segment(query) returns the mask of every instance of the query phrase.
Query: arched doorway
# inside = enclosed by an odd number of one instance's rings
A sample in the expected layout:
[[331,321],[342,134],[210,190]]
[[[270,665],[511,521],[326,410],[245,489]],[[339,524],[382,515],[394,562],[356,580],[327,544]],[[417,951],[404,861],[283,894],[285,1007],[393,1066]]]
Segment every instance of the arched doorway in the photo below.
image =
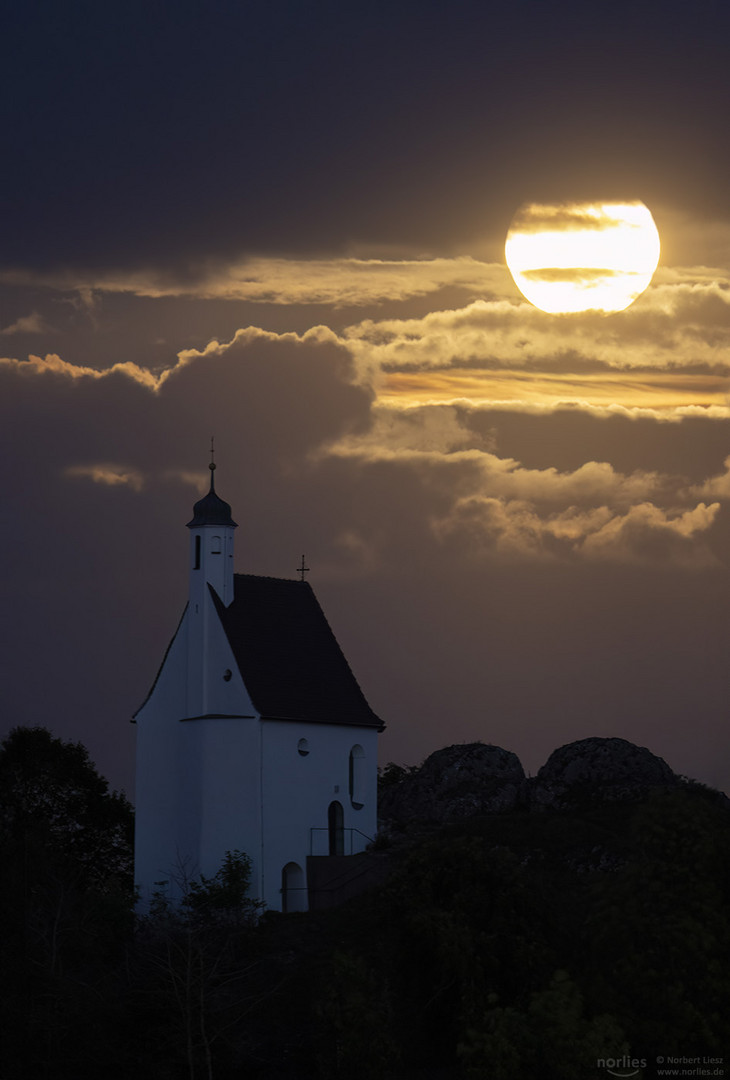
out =
[[282,868],[282,913],[308,910],[306,882],[303,869],[296,862],[290,862]]
[[328,824],[329,856],[344,855],[344,814],[342,804],[338,801],[334,801],[330,803],[328,810]]

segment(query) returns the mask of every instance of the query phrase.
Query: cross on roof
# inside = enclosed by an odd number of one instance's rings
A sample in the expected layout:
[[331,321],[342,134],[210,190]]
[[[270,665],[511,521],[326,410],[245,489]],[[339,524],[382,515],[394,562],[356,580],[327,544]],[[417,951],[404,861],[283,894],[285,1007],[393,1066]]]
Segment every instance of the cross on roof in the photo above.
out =
[[301,566],[297,568],[297,572],[301,575],[300,581],[304,581],[306,572],[309,572],[310,568],[306,567],[305,562],[305,558],[303,554],[302,556]]

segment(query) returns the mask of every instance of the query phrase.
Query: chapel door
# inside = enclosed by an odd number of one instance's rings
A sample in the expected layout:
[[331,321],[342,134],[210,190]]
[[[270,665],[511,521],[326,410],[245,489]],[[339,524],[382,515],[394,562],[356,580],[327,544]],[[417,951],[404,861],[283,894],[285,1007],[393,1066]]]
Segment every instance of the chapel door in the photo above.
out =
[[290,862],[282,869],[282,911],[286,913],[307,910],[307,892],[304,871],[296,862]]
[[340,855],[344,855],[344,814],[342,804],[338,801],[333,801],[329,806],[328,813],[329,856]]

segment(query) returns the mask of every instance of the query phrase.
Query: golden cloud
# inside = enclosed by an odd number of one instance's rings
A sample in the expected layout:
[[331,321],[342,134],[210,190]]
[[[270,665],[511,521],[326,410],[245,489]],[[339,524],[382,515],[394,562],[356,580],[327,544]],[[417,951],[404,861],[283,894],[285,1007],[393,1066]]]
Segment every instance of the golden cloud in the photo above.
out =
[[616,203],[606,204],[567,203],[543,204],[529,203],[520,207],[513,219],[512,228],[522,233],[542,233],[546,231],[567,232],[602,231],[614,229],[623,223],[621,217],[610,212],[625,205]]
[[[378,375],[383,396],[371,404],[371,427],[319,448],[318,458],[352,458],[364,464],[387,463],[429,477],[446,509],[433,523],[434,532],[445,542],[456,534],[474,544],[479,551],[510,552],[512,557],[607,559],[676,559],[694,565],[709,559],[701,539],[714,521],[719,501],[730,493],[727,473],[689,491],[686,481],[640,470],[624,475],[607,462],[589,461],[574,470],[528,468],[515,459],[499,457],[489,436],[469,426],[475,410],[456,407],[405,408],[416,379],[431,393],[440,379],[442,391],[453,391],[455,379],[485,407],[493,408],[494,396],[512,385],[521,396],[503,407],[542,411],[556,406],[571,380],[585,397],[588,388],[599,405],[575,405],[608,416],[612,410],[644,417],[657,415],[646,406],[631,411],[616,404],[623,382],[632,387],[625,400],[642,400],[636,385],[642,379],[647,403],[660,401],[676,422],[685,416],[729,417],[727,406],[700,404],[709,390],[720,395],[716,376],[683,372],[584,372],[580,378],[563,371],[551,376],[525,370],[454,369],[448,370],[396,371]],[[338,335],[328,326],[316,326],[302,334],[280,334],[251,326],[237,332],[230,342],[211,341],[205,348],[181,350],[173,366],[158,374],[125,362],[101,371],[68,363],[55,354],[20,361],[7,358],[0,363],[24,377],[107,380],[113,376],[129,379],[155,394],[188,365],[216,361],[237,345],[256,349],[258,342],[335,346],[350,354],[353,340],[361,347],[364,339]],[[457,312],[441,312],[410,322],[406,333],[401,321],[388,320],[384,326],[361,324],[357,331],[390,344],[389,329],[403,336],[415,326],[449,327],[458,341],[458,327],[481,315],[486,304]],[[70,467],[67,475],[139,491],[143,476],[125,465],[101,461]],[[192,474],[174,478],[198,486],[201,477]],[[698,404],[686,403],[693,395]]]
[[229,342],[212,341],[202,349],[192,348],[178,351],[175,363],[168,368],[155,372],[131,362],[122,362],[100,369],[68,362],[53,352],[41,357],[31,354],[26,361],[11,357],[0,357],[0,369],[13,370],[23,377],[31,376],[58,376],[74,380],[105,380],[119,376],[127,378],[154,393],[159,392],[167,381],[191,363],[221,357],[236,345],[248,345],[258,341],[276,341],[294,344],[339,344],[339,339],[328,327],[316,326],[300,335],[293,332],[279,334],[254,327],[249,327],[239,330]]
[[543,267],[545,268],[522,270],[522,276],[529,281],[536,281],[552,283],[561,282],[599,282],[612,277],[623,277],[630,276],[630,272],[617,270],[609,268],[587,267]]
[[32,312],[30,315],[19,317],[15,322],[0,330],[0,336],[11,336],[17,334],[28,334],[26,333],[38,334],[47,333],[50,329],[42,315],[37,312]]
[[347,351],[355,362],[358,380],[374,389],[380,401],[394,408],[409,408],[418,404],[465,402],[471,405],[524,411],[576,407],[597,415],[604,410],[677,421],[699,409],[713,419],[728,416],[728,380],[730,376],[730,283],[715,280],[660,284],[651,306],[633,309],[613,319],[576,316],[556,338],[552,319],[529,305],[502,300],[473,302],[461,309],[433,311],[419,318],[363,320],[338,333],[323,324],[301,334],[272,332],[252,325],[238,331],[229,342],[212,341],[206,347],[181,350],[170,367],[155,372],[129,361],[101,369],[71,364],[54,353],[23,360],[0,358],[0,365],[17,367],[23,373],[62,375],[72,379],[103,379],[122,375],[155,393],[186,364],[222,356],[234,345],[253,345],[258,341],[337,345]]
[[[375,320],[369,319],[348,327],[342,335],[347,348],[366,366],[376,365],[383,370],[402,370],[409,367],[444,368],[480,363],[486,367],[527,367],[536,371],[558,358],[573,356],[623,370],[642,367],[669,369],[708,364],[727,374],[730,370],[726,349],[730,342],[730,324],[726,327],[720,319],[730,318],[730,291],[722,283],[714,282],[704,285],[663,286],[649,303],[642,298],[633,308],[614,316],[576,315],[561,323],[557,334],[554,318],[529,305],[502,301],[475,301],[458,310],[434,311],[420,318]],[[717,305],[712,324],[708,326],[707,302]]]
[[650,503],[644,503],[631,507],[625,515],[613,518],[598,530],[587,535],[582,545],[582,554],[589,558],[606,558],[638,562],[678,562],[699,567],[717,564],[717,560],[703,544],[697,542],[713,523],[721,505],[716,502],[709,505],[702,503],[693,508],[674,515]]
[[371,385],[383,400],[394,406],[460,400],[522,409],[571,405],[593,411],[599,409],[643,410],[677,418],[689,407],[725,412],[730,374],[730,277],[702,266],[659,270],[649,291],[629,310],[613,316],[577,315],[561,322],[558,334],[554,318],[517,299],[505,267],[460,256],[449,259],[250,259],[231,265],[207,264],[180,278],[156,270],[85,278],[70,274],[47,278],[46,285],[74,290],[88,302],[95,290],[124,291],[151,297],[175,296],[258,300],[291,305],[316,303],[339,306],[413,297],[454,285],[489,296],[456,309],[435,310],[418,317],[361,320],[338,332],[326,326],[313,327],[303,335],[279,334],[256,326],[240,330],[230,342],[181,351],[168,369],[151,371],[135,364],[118,364],[103,370],[67,365],[55,354],[27,361],[36,371],[51,370],[73,377],[101,378],[120,373],[155,391],[183,364],[222,354],[233,344],[261,339],[288,341],[327,340],[346,349],[355,362],[360,382]]
[[730,499],[730,457],[726,457],[724,461],[725,472],[709,478],[703,484],[692,487],[692,493],[698,497],[713,498],[723,500]]
[[473,554],[492,555],[507,559],[603,561],[655,565],[676,562],[688,568],[702,568],[718,562],[704,543],[704,535],[715,519],[720,504],[701,504],[682,513],[673,514],[648,502],[631,507],[622,515],[605,506],[582,510],[571,507],[549,515],[540,515],[532,504],[526,501],[501,499],[490,496],[471,496],[458,501],[449,515],[433,520],[432,529],[442,542],[457,540],[468,544]]
[[97,369],[86,366],[75,365],[64,360],[56,354],[47,354],[44,358],[31,354],[26,362],[15,358],[0,357],[0,367],[13,369],[23,376],[31,374],[38,375],[58,375],[72,379],[103,379],[118,375],[126,377],[153,391],[157,390],[169,375],[169,370],[157,376],[147,369],[130,362],[117,363],[106,369]]
[[79,293],[87,300],[95,293],[126,293],[147,298],[180,297],[241,301],[282,305],[326,305],[335,307],[358,306],[423,296],[443,289],[456,287],[489,295],[510,293],[509,276],[502,264],[486,263],[462,254],[453,258],[383,259],[334,258],[301,260],[278,258],[252,258],[233,264],[209,263],[190,268],[184,276],[151,269],[125,272],[108,272],[92,275],[70,272],[31,277],[25,272],[6,271],[0,277],[7,284],[44,285],[58,290]]
[[378,389],[379,400],[391,406],[411,407],[415,405],[463,402],[504,406],[538,404],[552,409],[572,405],[590,410],[621,407],[630,412],[636,410],[650,411],[658,415],[665,413],[680,416],[691,405],[704,409],[714,406],[723,416],[730,415],[726,402],[728,393],[728,377],[723,375],[682,373],[643,372],[639,375],[607,371],[577,374],[563,373],[553,375],[513,370],[481,371],[470,368],[453,368],[441,371],[397,372],[384,375]]
[[[331,456],[355,458],[372,463],[388,461],[415,465],[426,464],[455,469],[468,466],[471,478],[467,483],[492,497],[527,500],[532,503],[599,504],[609,501],[612,505],[624,507],[663,491],[667,479],[656,473],[637,470],[628,475],[620,474],[607,462],[587,462],[574,471],[562,472],[555,468],[530,469],[511,458],[501,458],[492,451],[464,445],[475,438],[451,415],[439,416],[440,410],[424,410],[424,417],[393,416],[388,419],[380,412],[371,431],[361,436],[350,435],[326,448],[326,453]],[[453,478],[452,487],[464,487],[464,482]]]
[[144,478],[139,471],[127,466],[111,463],[97,463],[99,464],[70,466],[65,469],[64,473],[67,477],[89,479],[95,483],[113,487],[122,486],[128,487],[135,491],[141,491],[144,485]]
[[[716,563],[704,540],[715,519],[720,502],[697,502],[698,490],[688,488],[684,479],[639,469],[626,475],[607,462],[589,461],[572,470],[528,468],[515,459],[500,457],[489,444],[489,436],[481,436],[469,429],[470,412],[447,406],[391,410],[379,403],[373,407],[371,430],[361,434],[352,434],[323,449],[321,455],[358,459],[364,464],[387,465],[411,470],[416,478],[427,477],[449,508],[431,519],[432,533],[443,543],[456,543],[475,557],[551,560],[580,560],[660,563],[669,561],[695,568]],[[707,496],[721,497],[720,485],[706,485]],[[730,495],[730,479],[724,477],[722,493]]]
[[279,333],[251,325],[238,331],[230,342],[211,341],[205,348],[182,349],[169,369],[153,371],[133,363],[118,363],[105,370],[69,364],[54,353],[21,361],[5,358],[0,364],[18,364],[25,371],[52,372],[74,378],[104,378],[121,374],[155,392],[185,364],[223,355],[232,345],[270,341],[338,344],[352,356],[360,382],[371,385],[382,401],[394,406],[457,401],[517,408],[574,406],[586,409],[639,410],[680,418],[688,408],[702,408],[725,415],[730,374],[730,281],[692,280],[662,282],[647,301],[616,317],[574,316],[556,334],[554,320],[530,305],[504,300],[477,300],[460,309],[433,311],[419,318],[363,320],[338,333],[323,324],[301,334]]

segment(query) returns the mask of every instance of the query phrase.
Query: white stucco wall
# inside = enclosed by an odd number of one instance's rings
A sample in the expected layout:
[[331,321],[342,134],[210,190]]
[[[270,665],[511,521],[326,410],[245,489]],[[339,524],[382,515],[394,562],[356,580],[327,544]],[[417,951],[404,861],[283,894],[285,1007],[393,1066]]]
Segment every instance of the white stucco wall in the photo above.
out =
[[[184,715],[190,717],[219,712],[226,714],[254,715],[255,711],[241,678],[233,653],[220,621],[213,598],[207,586],[197,603],[188,605],[185,618],[185,633],[187,641],[187,698]],[[229,671],[231,678],[225,678]]]
[[[262,721],[263,866],[264,874],[261,897],[270,908],[281,909],[281,873],[287,864],[293,861],[305,869],[308,854],[328,855],[328,807],[334,799],[340,802],[344,810],[345,854],[354,854],[363,850],[375,835],[377,824],[377,732],[372,729],[337,725],[278,721]],[[362,746],[365,754],[363,805],[361,809],[353,809],[349,794],[349,753],[354,745]],[[309,754],[301,756],[297,749],[300,739],[307,739]]]
[[179,717],[185,714],[187,695],[187,636],[185,631],[186,615],[170,647],[152,693],[136,715],[135,871],[135,881],[140,889],[140,898],[143,905],[148,902],[155,882],[169,879],[173,871],[180,840],[180,791],[186,784],[185,752],[179,738]]
[[212,718],[184,725],[200,732],[198,765],[202,796],[199,809],[200,843],[198,856],[200,871],[207,876],[213,875],[220,868],[226,851],[240,850],[252,860],[252,896],[261,894],[261,796],[260,773],[260,724],[258,719]]
[[[203,602],[213,607],[213,618],[207,618],[205,634],[200,621],[188,606],[151,694],[136,716],[137,738],[135,876],[143,907],[148,901],[156,881],[171,881],[170,894],[176,894],[174,878],[216,873],[227,850],[242,849],[256,861],[253,849],[260,847],[258,817],[260,803],[258,731],[258,718],[240,677],[233,655],[208,594]],[[203,662],[190,669],[191,642],[202,652]],[[261,866],[255,865],[257,888]]]

